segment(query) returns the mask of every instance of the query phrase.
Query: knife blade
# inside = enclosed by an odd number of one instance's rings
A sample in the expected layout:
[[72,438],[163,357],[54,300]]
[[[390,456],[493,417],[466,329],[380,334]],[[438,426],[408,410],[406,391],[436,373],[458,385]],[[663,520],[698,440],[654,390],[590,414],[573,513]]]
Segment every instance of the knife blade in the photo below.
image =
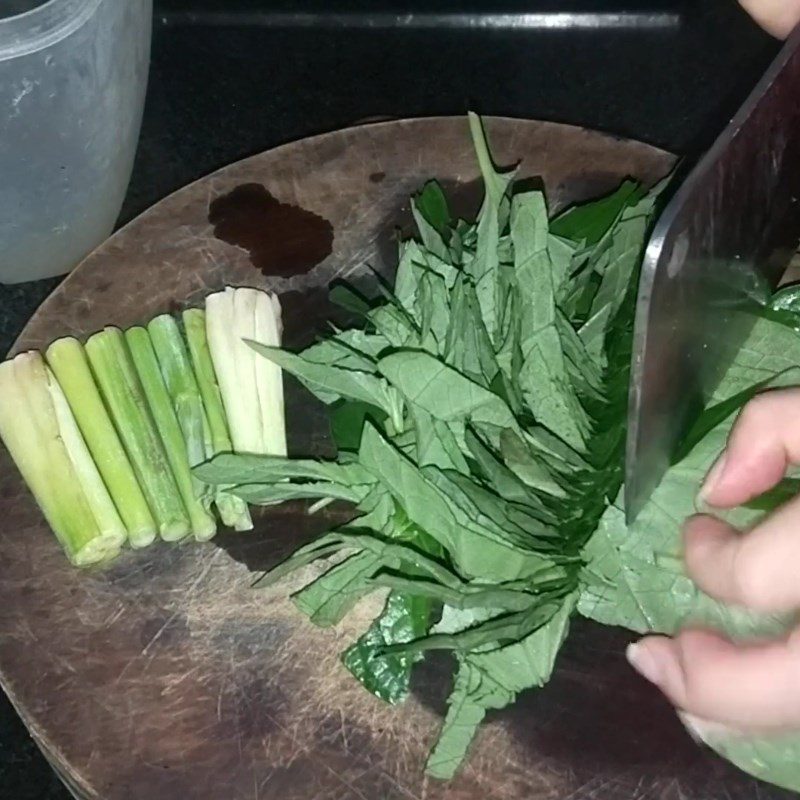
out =
[[796,249],[800,228],[800,26],[790,36],[747,100],[668,202],[653,228],[643,259],[635,316],[629,400],[624,499],[627,520],[632,522],[662,478],[681,439],[709,397],[757,318],[744,310],[754,297],[774,289]]

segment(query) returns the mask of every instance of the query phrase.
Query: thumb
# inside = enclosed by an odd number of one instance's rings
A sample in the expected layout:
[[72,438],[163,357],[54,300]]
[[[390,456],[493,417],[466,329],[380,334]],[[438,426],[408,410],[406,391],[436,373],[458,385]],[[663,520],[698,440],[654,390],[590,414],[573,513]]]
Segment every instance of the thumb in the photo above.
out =
[[797,631],[783,640],[739,645],[715,633],[687,629],[673,638],[650,636],[629,647],[628,658],[633,667],[658,687],[678,709],[695,717],[720,723],[730,728],[746,731],[763,731],[796,728],[800,725],[800,661],[800,638]]

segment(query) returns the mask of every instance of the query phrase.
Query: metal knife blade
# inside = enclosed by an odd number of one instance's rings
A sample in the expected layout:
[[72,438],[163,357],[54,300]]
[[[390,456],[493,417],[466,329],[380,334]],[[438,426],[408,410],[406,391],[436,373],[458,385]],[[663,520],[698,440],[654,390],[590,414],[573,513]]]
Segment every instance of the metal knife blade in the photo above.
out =
[[795,30],[737,114],[672,197],[654,227],[643,261],[636,310],[630,386],[626,458],[625,509],[629,523],[634,519],[664,475],[677,446],[699,410],[707,400],[756,319],[741,309],[749,296],[776,285],[797,246],[800,229],[800,29]]

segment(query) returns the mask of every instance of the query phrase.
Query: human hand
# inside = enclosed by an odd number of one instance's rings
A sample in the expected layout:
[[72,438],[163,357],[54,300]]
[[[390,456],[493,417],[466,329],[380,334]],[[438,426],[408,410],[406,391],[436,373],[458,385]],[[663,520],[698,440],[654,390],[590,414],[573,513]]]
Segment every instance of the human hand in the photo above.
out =
[[[648,636],[628,648],[628,658],[633,667],[658,687],[678,709],[688,726],[701,736],[721,728],[755,733],[800,728],[800,627],[779,640],[736,645],[718,633],[702,630],[684,630],[674,637]],[[687,572],[701,589],[713,597],[761,612],[800,611],[800,497],[796,497],[744,535],[711,515],[699,515],[689,520],[684,529],[684,556]],[[800,388],[763,393],[745,406],[733,427],[725,450],[708,474],[700,493],[701,502],[715,508],[736,507],[772,488],[784,477],[789,464],[800,464]]]
[[738,0],[743,8],[767,31],[780,38],[785,38],[800,20],[800,0]]

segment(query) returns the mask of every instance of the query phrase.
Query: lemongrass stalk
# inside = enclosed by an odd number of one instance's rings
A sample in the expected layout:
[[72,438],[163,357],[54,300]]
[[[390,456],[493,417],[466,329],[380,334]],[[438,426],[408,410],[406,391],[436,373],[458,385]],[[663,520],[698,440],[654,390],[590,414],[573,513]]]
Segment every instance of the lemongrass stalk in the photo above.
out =
[[156,524],[128,457],[106,409],[91,372],[84,348],[76,339],[70,337],[57,340],[48,347],[46,353],[47,362],[64,394],[87,446],[127,530],[132,547],[143,547],[153,542],[157,533]]
[[77,566],[84,566],[116,555],[120,543],[102,535],[61,436],[48,385],[44,362],[39,353],[32,351],[18,355],[14,360],[0,364],[0,436],[69,560]]
[[256,338],[256,312],[258,291],[248,288],[237,288],[234,295],[233,312],[234,347],[237,381],[247,412],[247,426],[244,446],[237,446],[237,450],[254,453],[265,453],[257,384],[255,352],[245,343]]
[[55,376],[49,368],[45,367],[47,385],[61,438],[81,487],[95,518],[100,533],[107,541],[110,548],[119,550],[127,539],[127,531],[108,490],[92,457],[65,396]]
[[[184,436],[186,441],[190,465],[195,466],[204,461],[211,446],[210,428],[205,412],[201,395],[184,341],[176,320],[167,314],[152,319],[147,327],[155,352],[160,370]],[[205,485],[198,482],[198,489],[203,489]]]
[[228,452],[233,450],[221,395],[209,348],[206,332],[206,313],[201,309],[192,308],[184,311],[182,317],[191,359],[209,426],[211,446],[208,456],[221,452]]
[[[222,399],[209,349],[206,331],[206,315],[202,309],[187,309],[182,316],[191,359],[209,426],[211,447],[206,454],[207,459],[219,453],[232,451],[233,447],[229,435]],[[227,491],[227,487],[218,485],[213,487],[215,504],[224,524],[239,531],[249,530],[254,528],[247,504],[243,499]]]
[[198,481],[193,477],[185,439],[160,369],[159,364],[148,330],[142,327],[132,327],[124,333],[137,373],[172,470],[181,497],[188,513],[193,536],[199,541],[208,541],[216,532],[216,522],[202,502],[195,485]]
[[154,423],[122,332],[118,328],[109,327],[89,338],[86,344],[86,352],[94,375],[155,520],[161,538],[168,541],[177,541],[190,533],[190,522],[166,455]]
[[229,491],[230,486],[220,486],[215,493],[214,501],[223,523],[237,531],[242,532],[252,530],[254,526],[247,503]]
[[[263,453],[273,455],[287,455],[282,369],[279,366],[253,351],[256,371],[256,379],[263,445]],[[255,319],[255,341],[261,344],[276,347],[281,347],[282,331],[281,307],[277,295],[257,291]]]
[[238,452],[248,452],[253,445],[251,410],[247,402],[250,392],[242,391],[237,370],[237,360],[242,352],[242,348],[249,350],[245,344],[236,338],[234,320],[234,304],[235,290],[229,286],[222,291],[207,296],[205,304],[207,337],[210,353],[217,378],[229,427],[233,449]]

